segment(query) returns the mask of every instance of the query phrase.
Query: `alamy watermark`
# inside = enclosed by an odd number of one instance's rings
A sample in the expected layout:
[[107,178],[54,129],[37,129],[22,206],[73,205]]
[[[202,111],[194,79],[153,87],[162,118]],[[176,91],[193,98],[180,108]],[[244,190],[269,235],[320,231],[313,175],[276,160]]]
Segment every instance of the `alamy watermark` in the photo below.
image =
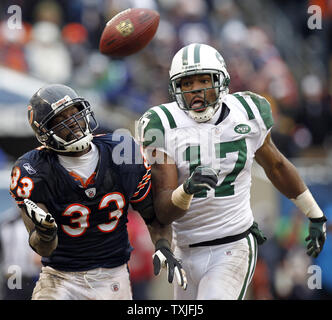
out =
[[317,265],[310,265],[307,270],[307,273],[312,275],[310,277],[309,275],[307,282],[308,288],[312,290],[317,289],[322,289],[322,272],[321,268]]
[[309,17],[307,21],[307,25],[309,29],[314,30],[316,29],[321,30],[322,28],[322,11],[320,6],[316,5],[310,5],[307,11],[310,16]]
[[8,268],[7,272],[9,276],[7,280],[7,285],[9,289],[13,290],[18,289],[22,289],[22,270],[20,266],[16,265],[10,265]]
[[[7,274],[8,274],[7,283],[8,288],[12,290],[18,290],[22,289],[22,268],[18,265],[11,265],[8,267]],[[307,278],[307,285],[309,289],[314,290],[318,289],[322,289],[322,271],[319,265],[310,265],[307,270],[307,273],[311,275]]]
[[16,5],[12,5],[8,7],[7,12],[10,15],[7,21],[7,25],[10,30],[13,30],[22,29],[22,10],[20,6]]

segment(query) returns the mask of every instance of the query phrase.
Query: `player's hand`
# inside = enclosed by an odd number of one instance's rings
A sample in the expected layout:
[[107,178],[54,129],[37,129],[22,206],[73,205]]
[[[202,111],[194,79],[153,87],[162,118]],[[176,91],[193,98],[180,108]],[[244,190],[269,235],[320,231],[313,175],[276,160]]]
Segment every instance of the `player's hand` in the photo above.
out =
[[50,213],[47,213],[42,209],[35,204],[32,200],[28,199],[24,199],[24,203],[26,206],[27,211],[28,215],[34,224],[36,230],[43,241],[52,241],[55,237],[57,233],[57,225],[55,221],[55,220]]
[[307,254],[312,257],[316,258],[322,250],[323,248],[324,243],[326,239],[326,222],[327,220],[325,216],[324,216],[320,218],[309,218],[310,222],[309,223],[309,236],[305,237],[305,241],[309,241],[307,245]]
[[153,256],[154,274],[158,276],[162,268],[166,268],[168,276],[168,283],[172,283],[174,278],[174,274],[175,274],[178,285],[182,287],[185,291],[187,287],[187,281],[186,274],[179,260],[176,259],[171,250],[168,246],[162,246],[157,249],[157,244],[156,246],[156,250]]
[[189,178],[187,178],[183,184],[183,188],[186,193],[189,194],[193,194],[206,190],[215,189],[218,181],[218,177],[217,172],[213,169],[209,167],[203,166],[197,166]]

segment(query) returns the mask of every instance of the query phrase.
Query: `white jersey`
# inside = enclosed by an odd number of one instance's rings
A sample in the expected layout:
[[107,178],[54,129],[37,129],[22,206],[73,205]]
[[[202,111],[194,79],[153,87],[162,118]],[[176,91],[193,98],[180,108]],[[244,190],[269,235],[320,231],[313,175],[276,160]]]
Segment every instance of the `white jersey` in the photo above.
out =
[[[198,123],[193,120],[174,102],[151,108],[140,119],[138,131],[140,135],[139,139],[144,146],[156,148],[168,154],[175,162],[178,169],[178,184],[182,184],[196,166],[201,165],[212,167],[218,172],[218,183],[216,189],[202,192],[195,195],[188,210],[184,216],[173,222],[174,237],[178,246],[182,246],[239,234],[247,230],[253,224],[253,217],[250,204],[251,169],[256,150],[262,145],[273,124],[270,106],[266,99],[250,92],[241,92],[234,94],[228,94],[223,101],[224,105],[209,122]],[[226,117],[219,122],[218,118],[222,108],[228,108],[229,112]]]

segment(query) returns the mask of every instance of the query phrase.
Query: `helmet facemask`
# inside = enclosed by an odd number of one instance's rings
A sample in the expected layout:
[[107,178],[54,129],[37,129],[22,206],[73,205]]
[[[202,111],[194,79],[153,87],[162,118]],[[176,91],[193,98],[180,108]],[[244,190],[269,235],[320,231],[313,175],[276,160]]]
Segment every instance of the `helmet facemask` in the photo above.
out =
[[[92,132],[97,129],[98,125],[90,106],[88,102],[81,98],[76,98],[61,105],[54,110],[48,115],[45,118],[39,128],[37,136],[38,140],[49,148],[58,152],[75,152],[82,151],[88,148],[92,139]],[[59,123],[53,124],[53,120],[62,112],[74,106],[80,110],[73,114]]]
[[[220,103],[224,96],[228,94],[228,87],[229,79],[221,72],[204,70],[204,72],[194,72],[196,73],[189,72],[178,77],[170,81],[170,91],[173,98],[178,104],[179,108],[187,112],[191,118],[198,122],[204,122],[210,120],[215,113],[219,109]],[[197,74],[205,74],[210,75],[212,81],[212,86],[210,87],[185,91],[181,90],[180,82],[182,78],[190,76]],[[188,104],[185,98],[185,93],[195,93],[195,92],[199,93],[203,92],[203,105],[198,107],[194,107]],[[215,90],[216,99],[212,101],[207,101],[207,90]],[[202,111],[197,111],[204,108],[206,109]]]
[[[223,58],[217,50],[206,44],[193,43],[184,47],[177,52],[173,58],[169,72],[170,76],[170,81],[169,86],[170,92],[173,98],[177,103],[180,109],[184,110],[189,116],[197,122],[205,122],[211,119],[219,108],[223,99],[228,93],[228,85],[230,81],[230,78]],[[195,89],[194,91],[182,91],[181,89],[180,82],[182,78],[197,75],[202,75],[207,73],[211,78],[212,86],[209,88],[203,88],[199,90]],[[196,108],[189,106],[185,99],[184,94],[194,92],[197,91],[204,92],[204,105]],[[207,90],[215,90],[216,98],[214,101],[207,101]],[[205,107],[205,110],[198,110]]]

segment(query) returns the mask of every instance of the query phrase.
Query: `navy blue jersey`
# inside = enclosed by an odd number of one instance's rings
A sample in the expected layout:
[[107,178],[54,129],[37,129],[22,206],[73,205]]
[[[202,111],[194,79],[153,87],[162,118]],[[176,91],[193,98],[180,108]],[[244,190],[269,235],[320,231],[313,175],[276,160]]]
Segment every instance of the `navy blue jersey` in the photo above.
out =
[[99,150],[99,162],[94,174],[84,183],[79,178],[69,174],[65,168],[61,166],[55,153],[43,148],[36,149],[25,154],[18,159],[13,167],[10,191],[19,206],[24,206],[23,199],[28,198],[37,203],[43,203],[55,219],[58,226],[58,245],[50,257],[42,257],[42,263],[60,270],[69,271],[87,270],[98,267],[115,267],[128,262],[132,248],[129,243],[126,224],[128,207],[130,203],[135,204],[139,202],[151,201],[150,167],[143,160],[138,147],[131,137],[124,139],[108,134],[94,137],[93,142]]

